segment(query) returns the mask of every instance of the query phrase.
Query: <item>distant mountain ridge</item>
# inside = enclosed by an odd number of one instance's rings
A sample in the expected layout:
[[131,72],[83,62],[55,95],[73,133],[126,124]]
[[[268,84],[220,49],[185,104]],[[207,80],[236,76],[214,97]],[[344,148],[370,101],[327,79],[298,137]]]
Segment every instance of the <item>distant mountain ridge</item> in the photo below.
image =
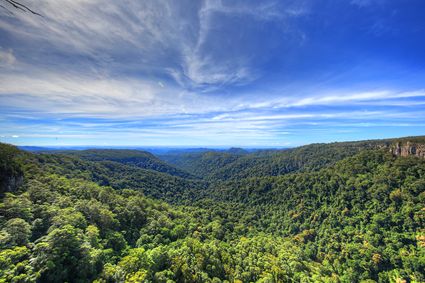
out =
[[395,155],[403,155],[401,156],[413,155],[423,157],[425,154],[424,146],[425,142],[425,137],[407,137],[403,138],[346,142],[322,143],[311,144],[294,148],[277,150],[260,150],[253,152],[249,152],[236,150],[220,151],[213,151],[186,153],[181,153],[158,155],[162,160],[197,176],[212,179],[225,180],[246,178],[252,176],[277,176],[297,171],[316,170],[333,164],[338,161],[355,154],[362,150],[386,148]]
[[168,164],[161,160],[151,153],[145,151],[125,149],[87,149],[89,150],[69,151],[57,151],[54,153],[69,155],[78,157],[84,160],[95,161],[111,161],[146,169],[153,170],[158,172],[170,174],[170,175],[185,178],[195,178],[194,176],[182,170]]

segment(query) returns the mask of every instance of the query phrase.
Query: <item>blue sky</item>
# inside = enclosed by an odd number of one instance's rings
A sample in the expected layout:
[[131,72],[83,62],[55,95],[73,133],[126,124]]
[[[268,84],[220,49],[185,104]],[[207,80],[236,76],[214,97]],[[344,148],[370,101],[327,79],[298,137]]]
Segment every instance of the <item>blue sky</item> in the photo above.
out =
[[38,1],[22,1],[44,17],[16,10],[4,3],[0,9],[0,141],[19,145],[182,146],[294,146],[307,143],[425,135],[425,0],[375,0],[189,1],[42,0]]

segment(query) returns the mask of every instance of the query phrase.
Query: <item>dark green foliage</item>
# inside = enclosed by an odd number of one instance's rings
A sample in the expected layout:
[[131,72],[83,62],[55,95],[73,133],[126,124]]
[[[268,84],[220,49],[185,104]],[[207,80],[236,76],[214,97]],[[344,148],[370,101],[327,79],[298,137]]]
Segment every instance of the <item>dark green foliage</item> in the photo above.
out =
[[21,184],[23,180],[23,173],[21,169],[20,165],[16,158],[20,153],[18,149],[13,146],[8,145],[4,144],[1,144],[0,149],[0,195],[2,195],[6,192],[15,191]]
[[13,176],[25,176],[20,185],[2,195],[0,205],[0,282],[398,282],[425,282],[425,160],[414,157],[396,157],[390,154],[386,142],[367,142],[313,145],[290,150],[248,153],[240,151],[197,153],[181,159],[194,164],[191,173],[206,174],[204,182],[139,167],[130,160],[139,153],[114,151],[78,157],[81,153],[53,154],[25,154],[10,146],[0,144],[3,180],[9,180]]
[[229,164],[231,164],[241,157],[243,155],[232,152],[206,151],[207,152],[183,153],[178,153],[166,155],[162,155],[161,158],[166,161],[195,175],[201,178],[205,178],[209,176],[218,170]]
[[313,144],[292,149],[278,150],[262,150],[249,153],[238,150],[197,152],[191,153],[177,152],[177,153],[161,155],[160,158],[199,177],[210,180],[239,180],[244,178],[274,176],[282,175],[294,172],[304,172],[316,170],[333,165],[340,160],[352,156],[365,149],[373,149],[386,148],[399,142],[425,143],[425,137],[411,137],[405,138],[386,140],[375,140],[355,142],[348,142],[324,144]]
[[[293,174],[277,177],[253,178],[221,185],[219,188],[211,188],[208,195],[215,201],[244,203],[248,211],[257,211],[254,219],[248,218],[247,223],[253,224],[258,229],[269,233],[290,237],[303,244],[306,252],[312,260],[319,260],[331,269],[334,264],[338,265],[338,273],[347,277],[347,281],[358,281],[370,278],[378,280],[378,274],[387,274],[387,270],[403,269],[413,278],[424,280],[423,275],[425,266],[420,259],[425,253],[416,238],[423,236],[424,220],[424,199],[425,161],[414,157],[404,158],[395,158],[381,151],[364,151],[335,165],[317,172]],[[416,257],[416,265],[411,265],[410,260]],[[362,273],[355,272],[351,269],[361,268]],[[403,256],[399,255],[400,249],[404,251]]]
[[306,171],[317,170],[333,164],[339,160],[353,155],[366,147],[372,146],[364,143],[337,143],[333,144],[314,144],[293,149],[257,151],[249,154],[241,154],[230,152],[208,152],[181,154],[163,155],[161,158],[200,177],[211,180],[237,180],[245,178],[254,177],[277,176],[298,171]]
[[182,170],[180,170],[162,161],[152,154],[148,152],[136,150],[123,150],[103,149],[90,149],[92,150],[70,151],[62,151],[61,153],[69,155],[78,157],[84,160],[95,161],[112,161],[128,165],[133,165],[140,168],[147,169],[160,172],[169,174],[175,176],[186,178],[194,177]]
[[204,181],[182,178],[163,173],[117,162],[111,161],[93,161],[83,160],[72,156],[60,154],[39,154],[30,156],[28,160],[30,163],[39,165],[30,168],[35,175],[41,172],[48,172],[71,178],[78,178],[93,181],[104,186],[110,186],[115,189],[123,189],[127,188],[142,191],[145,195],[164,200],[173,203],[179,200],[174,197],[178,194],[184,195],[184,199],[190,200],[195,197],[197,191],[203,190],[207,185]]

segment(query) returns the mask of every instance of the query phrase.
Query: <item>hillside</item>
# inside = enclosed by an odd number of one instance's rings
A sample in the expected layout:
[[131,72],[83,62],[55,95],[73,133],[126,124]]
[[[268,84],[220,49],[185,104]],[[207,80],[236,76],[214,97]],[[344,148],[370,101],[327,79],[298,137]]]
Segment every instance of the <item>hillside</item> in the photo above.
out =
[[189,153],[178,153],[158,156],[163,160],[197,176],[205,179],[216,180],[235,180],[252,177],[278,176],[293,172],[318,170],[325,167],[333,165],[338,161],[355,154],[365,149],[373,149],[386,148],[396,154],[399,152],[405,156],[413,150],[418,155],[425,156],[425,151],[422,146],[416,146],[425,144],[424,137],[406,137],[406,138],[379,140],[374,140],[351,142],[344,142],[325,144],[312,144],[291,149],[279,150],[263,150],[250,153],[244,152],[244,153],[229,151],[222,152],[218,151],[212,151]]
[[206,178],[221,168],[236,161],[238,159],[244,155],[236,153],[224,151],[206,151],[202,152],[189,153],[183,152],[170,154],[160,155],[161,159],[175,166],[193,174],[201,178]]
[[180,170],[164,162],[149,152],[137,150],[117,149],[88,149],[90,150],[66,151],[60,151],[56,153],[59,153],[78,157],[84,160],[93,161],[111,161],[120,163],[128,165],[133,165],[140,168],[147,169],[169,174],[175,176],[186,178],[194,178],[190,174],[182,170]]
[[[70,178],[77,178],[95,182],[100,185],[105,186],[109,186],[115,189],[130,189],[137,190],[148,196],[173,202],[179,201],[183,199],[190,201],[194,192],[205,188],[207,184],[202,181],[183,178],[152,170],[146,169],[131,165],[127,165],[119,162],[101,160],[97,161],[92,161],[86,160],[76,157],[79,153],[75,154],[55,154],[40,154],[28,155],[27,162],[37,164],[34,170],[56,174]],[[182,195],[180,199],[176,199],[176,195]]]
[[[310,145],[283,151],[268,150],[249,153],[239,151],[191,153],[177,156],[185,171],[192,162],[192,172],[204,177],[203,181],[179,177],[136,166],[131,160],[137,153],[126,151],[89,154],[80,152],[61,154],[33,154],[20,151],[11,146],[0,144],[0,157],[3,170],[0,185],[4,188],[0,206],[0,266],[0,282],[160,282],[404,282],[425,282],[425,160],[420,153],[425,139],[417,138]],[[5,186],[15,179],[14,186]]]

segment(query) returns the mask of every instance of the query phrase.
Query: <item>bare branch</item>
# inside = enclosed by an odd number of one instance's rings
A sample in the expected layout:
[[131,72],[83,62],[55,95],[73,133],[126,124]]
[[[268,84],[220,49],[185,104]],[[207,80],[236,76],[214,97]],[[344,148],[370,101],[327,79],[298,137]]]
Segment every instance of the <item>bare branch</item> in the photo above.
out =
[[[35,15],[37,15],[41,17],[43,17],[42,15],[36,12],[27,6],[21,3],[14,0],[0,0],[9,4],[15,8],[21,10],[25,12],[29,12]],[[0,6],[7,10],[9,10],[3,6]]]
[[0,8],[3,8],[4,9],[12,15],[13,15],[13,12],[6,7],[2,5],[0,5]]

